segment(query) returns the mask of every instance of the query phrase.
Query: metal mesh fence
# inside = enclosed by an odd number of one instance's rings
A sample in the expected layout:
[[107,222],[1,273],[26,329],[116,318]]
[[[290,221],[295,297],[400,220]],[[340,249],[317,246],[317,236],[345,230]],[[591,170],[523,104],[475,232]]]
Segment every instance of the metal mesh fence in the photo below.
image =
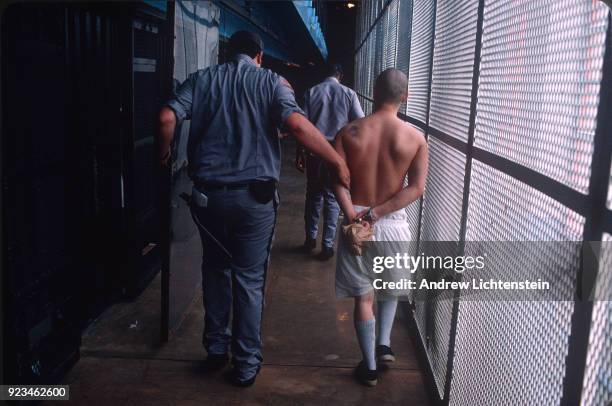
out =
[[406,113],[407,114],[425,122],[427,114],[427,107],[429,91],[429,77],[431,60],[433,28],[435,5],[434,0],[421,0],[413,2],[413,12],[410,54],[409,77],[409,96]]
[[[459,310],[455,355],[450,395],[451,403],[457,405],[554,405],[559,403],[562,392],[565,359],[568,351],[568,340],[571,329],[573,302],[488,301],[462,301]],[[474,161],[471,176],[466,241],[575,241],[581,238],[584,218],[533,188],[478,161]],[[567,245],[569,252],[556,252],[543,256],[538,265],[554,278],[575,275],[559,271],[560,266],[578,267],[580,253],[576,245]],[[531,253],[508,252],[508,262],[512,263],[511,269],[519,275],[530,269]],[[561,286],[569,292],[564,297],[571,297],[575,282],[572,277]],[[491,277],[496,278],[495,272],[508,271],[508,266],[492,270]],[[504,275],[512,281],[514,275]]]
[[[408,75],[409,69],[411,42],[412,20],[412,0],[399,0],[398,7],[399,16],[398,23],[398,38],[396,62],[396,68],[400,70]],[[404,102],[400,107],[400,112],[405,112],[406,110],[407,103]]]
[[479,82],[475,145],[540,172],[583,193],[587,193],[593,146],[604,46],[607,24],[607,11],[604,3],[571,0],[527,2],[518,6],[512,2],[499,0],[486,2],[484,20]]
[[430,137],[428,141],[430,166],[423,203],[421,241],[458,241],[460,228],[466,156],[457,150],[434,138]]
[[584,218],[541,192],[513,178],[478,161],[474,161],[472,170],[468,212],[466,240],[471,241],[579,241],[582,237]]
[[[581,404],[585,406],[608,405],[612,402],[612,339],[612,301],[597,301],[594,305],[590,333],[582,400]],[[602,239],[602,256],[600,260],[600,273],[601,277],[598,281],[596,288],[598,291],[596,297],[609,298],[612,292],[612,248],[612,234],[605,233]]]
[[430,125],[451,135],[467,141],[470,111],[473,69],[476,38],[477,12],[478,3],[474,1],[438,0],[437,5],[436,30],[432,73],[430,115]]
[[[458,241],[459,237],[466,156],[437,139],[430,137],[428,141],[429,145],[430,168],[427,181],[426,190],[423,200],[423,209],[421,225],[421,243],[418,252],[428,255],[452,256],[457,254],[452,245],[431,243],[431,241]],[[427,340],[426,351],[431,364],[440,397],[443,396],[445,384],[452,312],[452,291],[446,292],[441,296],[436,296],[434,292],[423,296],[420,291],[415,297],[415,316],[420,320],[424,320],[424,325],[420,328],[425,328]],[[417,274],[417,284],[421,281],[421,274]],[[428,242],[426,246],[423,242]]]
[[395,67],[397,58],[398,27],[399,0],[392,0],[385,12],[384,23],[384,43],[383,41],[384,57],[383,70]]
[[[455,241],[460,252],[465,241],[581,241],[586,237],[600,239],[592,220],[593,179],[610,178],[609,192],[600,210],[612,209],[612,168],[605,167],[605,174],[594,175],[593,159],[601,93],[609,90],[601,87],[610,15],[604,3],[596,1],[563,1],[515,2],[504,0],[455,1],[447,0],[397,0],[375,3],[365,0],[358,24],[363,45],[356,52],[356,87],[367,114],[372,112],[372,84],[378,72],[393,65],[409,75],[409,100],[399,114],[428,137],[430,166],[423,204],[418,201],[407,207],[408,220],[419,250],[438,250],[430,241]],[[582,384],[581,402],[585,405],[603,405],[612,399],[612,310],[609,302],[593,302],[590,336],[573,328],[574,313],[581,314],[571,301],[525,301],[518,297],[503,301],[452,300],[453,290],[437,294],[414,294],[414,317],[438,397],[454,405],[556,405],[567,401],[566,396]],[[534,259],[525,252],[506,252],[515,274],[505,277],[522,276],[536,263],[539,273],[558,279],[556,297],[570,297],[577,291],[581,255],[577,244],[555,244]],[[581,333],[588,341],[588,354],[583,371],[575,371],[567,367]],[[598,280],[597,289],[612,289],[609,279]],[[606,222],[603,240],[610,240],[612,231]],[[609,251],[599,266],[610,267]],[[502,272],[502,267],[493,267],[492,272]]]
[[[567,352],[567,337],[569,333],[572,308],[572,302],[482,302],[462,301],[459,307],[458,329],[455,347],[455,359],[451,384],[450,405],[559,405],[561,395],[565,356]],[[503,343],[515,343],[511,347]]]
[[610,172],[610,177],[608,190],[607,201],[607,205],[606,205],[608,209],[612,209],[612,166]]

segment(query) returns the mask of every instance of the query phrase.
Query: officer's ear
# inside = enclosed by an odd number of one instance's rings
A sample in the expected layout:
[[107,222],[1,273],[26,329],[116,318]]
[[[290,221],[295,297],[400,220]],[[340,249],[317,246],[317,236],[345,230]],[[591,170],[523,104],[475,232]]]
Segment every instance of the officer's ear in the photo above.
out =
[[263,51],[261,51],[255,55],[254,60],[257,65],[257,66],[261,67],[263,60]]

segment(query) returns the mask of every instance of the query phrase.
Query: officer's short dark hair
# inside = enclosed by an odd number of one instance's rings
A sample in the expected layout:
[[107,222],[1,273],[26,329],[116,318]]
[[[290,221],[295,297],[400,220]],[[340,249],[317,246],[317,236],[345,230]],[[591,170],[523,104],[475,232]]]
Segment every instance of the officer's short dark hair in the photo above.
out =
[[228,46],[230,55],[234,56],[238,54],[245,54],[253,58],[259,53],[263,51],[263,42],[261,38],[258,34],[247,31],[237,31],[230,38]]
[[344,72],[341,64],[333,62],[331,62],[326,64],[325,68],[325,72],[324,72],[327,77],[332,76],[338,77],[342,76]]
[[406,74],[399,70],[394,68],[390,68],[380,73],[376,80],[374,89],[375,101],[378,105],[388,103],[398,104],[404,101],[407,96],[408,88],[408,80]]

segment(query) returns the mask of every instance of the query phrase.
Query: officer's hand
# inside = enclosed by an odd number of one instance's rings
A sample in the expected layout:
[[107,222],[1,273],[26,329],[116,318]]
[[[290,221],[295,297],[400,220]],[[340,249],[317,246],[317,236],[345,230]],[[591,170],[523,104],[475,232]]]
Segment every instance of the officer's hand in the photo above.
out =
[[296,169],[301,172],[304,173],[305,167],[305,156],[303,151],[298,151],[296,154],[295,165]]
[[348,167],[343,159],[340,159],[337,165],[337,173],[338,179],[341,185],[350,190],[350,173]]

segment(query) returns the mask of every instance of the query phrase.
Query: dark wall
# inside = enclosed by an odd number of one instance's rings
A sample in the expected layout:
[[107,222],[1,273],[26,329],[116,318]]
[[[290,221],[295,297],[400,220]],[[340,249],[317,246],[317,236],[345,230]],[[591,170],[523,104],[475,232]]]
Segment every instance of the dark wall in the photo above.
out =
[[[162,34],[163,20],[151,14],[139,3],[15,3],[2,14],[2,78],[3,290],[2,294],[5,336],[3,363],[10,382],[49,382],[56,378],[67,365],[78,356],[80,329],[112,302],[136,292],[155,271],[154,259],[142,250],[148,242],[156,243],[156,215],[153,128],[163,86],[163,50],[156,37],[142,40],[134,25],[136,19],[155,22]],[[156,75],[139,75],[132,71],[134,55],[158,60]]]

